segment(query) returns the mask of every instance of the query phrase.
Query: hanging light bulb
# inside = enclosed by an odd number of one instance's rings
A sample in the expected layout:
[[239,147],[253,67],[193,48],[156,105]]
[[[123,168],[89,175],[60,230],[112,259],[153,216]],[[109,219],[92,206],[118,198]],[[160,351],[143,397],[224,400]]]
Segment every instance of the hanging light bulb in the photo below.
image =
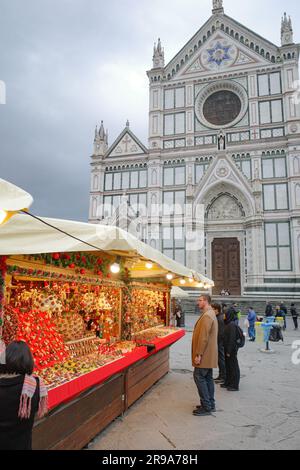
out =
[[116,274],[120,272],[120,265],[117,263],[115,263],[111,265],[110,268],[111,272],[114,274]]
[[201,281],[200,284],[199,282],[197,286],[200,288],[201,288],[205,287],[203,283]]
[[194,279],[193,278],[189,278],[189,282],[192,283],[194,282]]
[[185,279],[181,279],[180,282],[181,285],[187,284],[186,283]]
[[166,277],[168,280],[172,280],[173,279],[173,275],[170,273],[169,272],[166,276]]
[[151,262],[146,262],[146,268],[148,269],[152,269],[153,267],[153,263]]

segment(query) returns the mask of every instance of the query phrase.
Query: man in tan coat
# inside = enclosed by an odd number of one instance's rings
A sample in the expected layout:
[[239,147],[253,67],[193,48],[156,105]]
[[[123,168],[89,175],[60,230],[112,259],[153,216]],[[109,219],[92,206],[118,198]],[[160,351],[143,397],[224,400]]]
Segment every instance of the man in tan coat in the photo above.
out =
[[215,411],[214,385],[213,376],[213,368],[218,368],[218,346],[217,342],[218,334],[218,324],[215,313],[211,306],[211,297],[208,295],[202,295],[198,302],[202,315],[198,320],[194,328],[192,343],[192,362],[194,369],[194,379],[199,393],[201,405],[193,411],[193,415],[200,416],[210,415],[212,411]]

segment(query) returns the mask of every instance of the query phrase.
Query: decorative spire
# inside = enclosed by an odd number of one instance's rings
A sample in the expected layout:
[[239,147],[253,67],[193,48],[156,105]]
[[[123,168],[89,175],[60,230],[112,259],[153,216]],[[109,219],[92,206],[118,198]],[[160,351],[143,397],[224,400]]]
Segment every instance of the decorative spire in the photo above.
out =
[[104,128],[103,121],[101,121],[101,125],[99,130],[99,134],[100,140],[104,141],[105,139],[105,132]]
[[164,50],[162,47],[160,38],[159,37],[157,47],[155,42],[155,44],[154,44],[153,63],[153,68],[163,68],[165,64],[164,55]]
[[97,127],[97,125],[95,130],[94,147],[94,156],[104,156],[106,152],[108,149],[108,131],[105,132],[103,122],[102,120],[100,125],[99,132]]
[[223,0],[213,0],[213,6],[212,13],[215,14],[224,13],[223,2]]
[[126,128],[130,129],[129,128],[130,126],[130,123],[128,119],[127,118],[126,124]]
[[282,46],[289,45],[294,43],[293,38],[293,31],[291,17],[287,18],[287,16],[286,12],[285,12],[281,22],[281,44]]

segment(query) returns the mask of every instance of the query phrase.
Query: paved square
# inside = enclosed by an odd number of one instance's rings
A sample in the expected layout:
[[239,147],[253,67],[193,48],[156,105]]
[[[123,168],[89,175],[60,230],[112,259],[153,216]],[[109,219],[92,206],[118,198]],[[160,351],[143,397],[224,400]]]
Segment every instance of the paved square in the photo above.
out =
[[187,332],[186,337],[171,348],[171,372],[130,408],[123,418],[119,418],[89,445],[89,449],[98,450],[156,450],[261,449],[300,449],[300,366],[293,365],[291,359],[293,351],[291,347],[293,341],[300,338],[300,333],[293,330],[292,320],[288,318],[288,330],[284,333],[285,343],[271,343],[274,354],[269,355],[259,352],[261,345],[247,341],[244,349],[240,350],[239,357],[241,372],[241,380],[240,393],[229,392],[216,386],[217,413],[207,417],[194,417],[191,410],[199,403],[192,375],[192,368],[190,358],[191,332],[196,316],[186,318]]

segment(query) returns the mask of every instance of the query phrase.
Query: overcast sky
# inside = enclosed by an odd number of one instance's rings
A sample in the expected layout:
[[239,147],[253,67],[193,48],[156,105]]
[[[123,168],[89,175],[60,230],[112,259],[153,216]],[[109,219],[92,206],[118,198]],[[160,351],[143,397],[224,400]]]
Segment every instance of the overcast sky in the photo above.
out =
[[[29,191],[35,199],[32,212],[42,215],[87,221],[88,214],[90,162],[95,126],[102,118],[109,131],[109,144],[113,141],[123,129],[128,117],[133,131],[147,146],[148,116],[148,80],[145,72],[152,67],[153,42],[160,36],[165,49],[166,63],[175,55],[211,15],[212,0],[111,0],[107,2],[100,0],[0,0],[0,79],[7,84],[7,105],[0,105],[0,177],[11,181]],[[300,43],[299,0],[253,0],[245,2],[240,0],[224,0],[225,12],[261,35],[279,45],[281,18],[284,11],[291,15],[293,21],[295,41]]]

